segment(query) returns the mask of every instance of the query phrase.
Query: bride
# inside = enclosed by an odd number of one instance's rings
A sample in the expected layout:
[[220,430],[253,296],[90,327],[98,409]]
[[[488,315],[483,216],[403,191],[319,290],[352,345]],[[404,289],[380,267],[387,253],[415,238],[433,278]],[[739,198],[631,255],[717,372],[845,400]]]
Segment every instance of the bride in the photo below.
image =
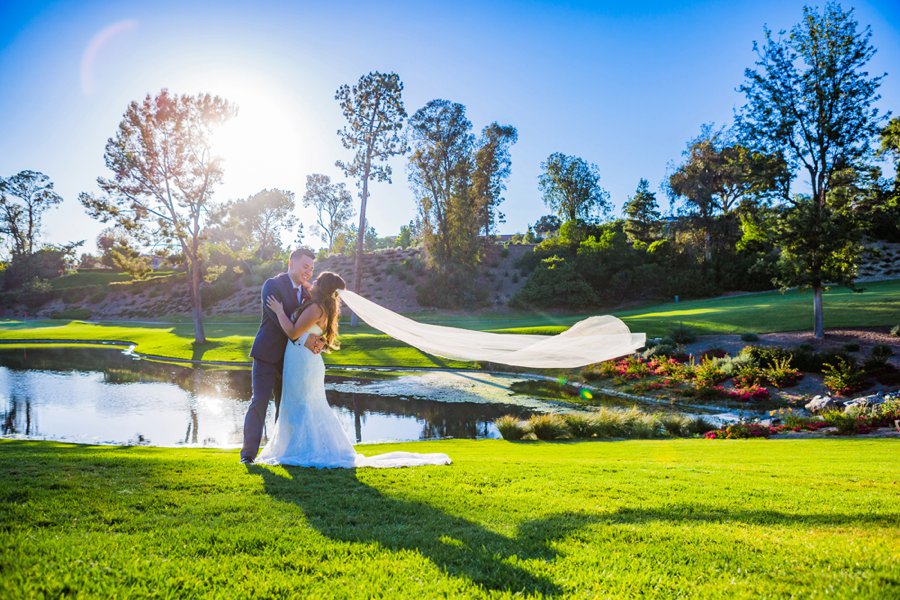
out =
[[340,276],[331,272],[322,272],[311,288],[312,301],[299,308],[293,320],[286,315],[282,304],[271,295],[266,303],[274,312],[282,328],[290,340],[285,351],[281,403],[273,434],[253,463],[260,464],[281,464],[322,468],[397,467],[427,465],[445,465],[451,462],[447,454],[424,454],[396,452],[367,457],[357,453],[335,414],[327,403],[324,379],[325,366],[321,355],[315,354],[303,344],[310,333],[322,336],[327,350],[337,350],[338,321],[340,314],[338,290],[345,290],[346,284]]

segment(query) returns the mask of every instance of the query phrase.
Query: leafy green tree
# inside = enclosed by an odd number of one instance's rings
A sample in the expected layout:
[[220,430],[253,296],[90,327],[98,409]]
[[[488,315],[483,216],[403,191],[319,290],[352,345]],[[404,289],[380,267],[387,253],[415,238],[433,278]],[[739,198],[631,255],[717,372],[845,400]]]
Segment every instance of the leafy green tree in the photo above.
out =
[[539,178],[539,185],[545,204],[554,211],[559,217],[568,222],[576,222],[580,219],[590,221],[597,211],[603,216],[610,211],[609,194],[600,185],[599,167],[579,157],[571,156],[557,152],[552,154],[541,165],[543,172]]
[[534,230],[536,234],[542,237],[546,237],[554,234],[559,231],[562,224],[559,218],[555,215],[542,215],[537,221],[534,226]]
[[880,146],[877,153],[883,158],[892,158],[893,178],[882,177],[881,169],[875,166],[868,176],[869,185],[867,190],[862,186],[863,197],[860,209],[864,211],[869,232],[873,237],[891,242],[900,242],[900,117],[895,117],[885,126],[880,135]]
[[514,126],[499,124],[494,122],[483,129],[474,158],[474,167],[472,175],[472,191],[479,204],[481,229],[486,241],[495,233],[496,222],[505,223],[505,216],[497,210],[504,200],[502,196],[511,170],[510,146],[517,141],[517,132]]
[[779,156],[755,152],[734,140],[732,135],[724,129],[714,130],[711,125],[704,125],[700,135],[689,143],[684,153],[685,160],[669,177],[668,184],[673,197],[683,199],[685,206],[683,212],[693,218],[704,231],[704,255],[707,263],[719,258],[730,236],[737,240],[738,222],[735,213],[740,206],[749,209],[762,202],[785,193],[790,179],[785,163]]
[[[337,132],[345,148],[355,153],[350,161],[337,161],[336,165],[344,171],[346,177],[357,180],[360,191],[360,208],[353,290],[361,292],[362,262],[367,204],[370,180],[391,182],[391,167],[387,162],[392,156],[405,154],[407,147],[406,138],[402,135],[403,125],[407,115],[402,98],[403,85],[396,73],[372,72],[361,77],[355,86],[343,85],[338,88],[335,99],[339,102],[347,124]],[[357,325],[357,317],[353,314],[352,324]]]
[[541,261],[524,286],[509,302],[515,308],[583,308],[597,304],[598,300],[592,288],[567,260],[558,256],[551,256]]
[[136,279],[141,279],[147,276],[151,270],[149,259],[141,253],[139,248],[133,242],[133,238],[120,227],[110,227],[103,230],[98,236],[96,241],[100,256],[100,263],[108,267],[118,269],[130,275]]
[[224,243],[235,256],[254,257],[259,261],[268,261],[283,250],[281,238],[284,231],[292,229],[296,223],[296,218],[293,213],[295,209],[295,197],[293,192],[279,189],[265,189],[247,198],[228,202],[217,207],[216,218],[212,220],[215,226],[215,231],[210,231],[207,237],[213,242]]
[[335,238],[338,232],[347,228],[347,225],[354,213],[351,194],[343,183],[332,183],[329,176],[322,174],[312,174],[307,176],[306,185],[306,190],[303,200],[304,207],[315,207],[317,219],[316,232],[327,245],[329,254],[333,251]]
[[422,228],[422,237],[431,267],[445,277],[461,270],[471,272],[479,262],[478,234],[481,224],[478,199],[472,194],[471,181],[475,140],[463,105],[445,100],[432,100],[414,114],[410,121],[410,136],[412,147],[409,163],[409,180],[417,199]]
[[[746,80],[740,87],[748,101],[738,114],[738,124],[744,140],[755,150],[784,158],[791,172],[805,170],[812,194],[810,200],[788,197],[789,209],[780,240],[784,245],[811,235],[808,242],[788,250],[781,263],[784,268],[782,283],[806,286],[813,288],[814,336],[824,337],[822,294],[828,270],[822,265],[855,263],[859,258],[850,247],[835,246],[829,237],[846,228],[841,211],[831,203],[837,197],[829,193],[837,176],[847,169],[863,170],[871,159],[873,138],[880,132],[883,118],[872,105],[879,97],[877,91],[884,76],[871,76],[865,67],[877,50],[870,44],[871,28],[860,29],[851,9],[846,11],[838,3],[828,2],[822,10],[804,6],[803,20],[792,28],[788,36],[783,32],[776,38],[766,27],[764,47],[754,44],[758,57],[755,69],[745,69]],[[826,247],[837,253],[832,257],[821,257]],[[854,270],[842,266],[835,271],[847,275]]]
[[179,246],[186,261],[196,344],[205,343],[200,287],[203,269],[201,247],[214,207],[213,194],[223,175],[222,161],[211,146],[211,136],[218,127],[236,114],[236,107],[220,97],[207,94],[191,95],[174,95],[164,89],[155,96],[147,95],[143,101],[130,103],[114,137],[108,140],[105,151],[105,162],[112,175],[109,179],[101,177],[97,180],[104,196],[82,193],[78,198],[92,217],[119,225],[137,240],[146,243],[152,241],[173,242]]
[[623,207],[623,212],[627,218],[624,229],[630,242],[639,242],[643,244],[650,244],[656,236],[654,231],[657,227],[661,216],[655,194],[649,190],[649,182],[642,178],[639,182],[634,195],[628,199]]
[[61,203],[62,199],[53,189],[54,185],[46,174],[30,170],[24,170],[8,178],[0,178],[0,234],[6,235],[13,256],[29,254],[37,250],[43,214],[49,209]]
[[396,239],[396,245],[401,248],[405,249],[410,247],[413,242],[413,224],[405,225],[400,227],[400,232]]

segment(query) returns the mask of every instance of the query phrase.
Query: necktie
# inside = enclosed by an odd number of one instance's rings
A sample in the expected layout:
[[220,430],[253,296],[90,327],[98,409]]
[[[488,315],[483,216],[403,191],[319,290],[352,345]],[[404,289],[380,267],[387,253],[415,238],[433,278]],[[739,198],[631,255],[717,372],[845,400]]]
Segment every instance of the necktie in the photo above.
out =
[[303,290],[302,286],[296,288],[297,298],[298,302],[298,306],[303,304]]

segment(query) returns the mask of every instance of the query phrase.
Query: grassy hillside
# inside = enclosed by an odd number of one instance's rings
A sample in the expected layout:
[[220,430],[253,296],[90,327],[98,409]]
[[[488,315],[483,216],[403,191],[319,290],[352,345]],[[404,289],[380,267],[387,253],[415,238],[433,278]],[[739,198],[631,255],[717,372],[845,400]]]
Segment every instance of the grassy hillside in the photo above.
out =
[[372,597],[495,597],[547,595],[582,597],[795,597],[884,598],[900,596],[900,518],[894,440],[818,440],[761,440],[728,442],[699,440],[513,444],[501,441],[451,441],[359,447],[366,455],[399,449],[448,452],[455,463],[448,467],[319,471],[310,468],[239,466],[237,451],[75,446],[44,442],[0,441],[0,597],[93,596],[97,597]]

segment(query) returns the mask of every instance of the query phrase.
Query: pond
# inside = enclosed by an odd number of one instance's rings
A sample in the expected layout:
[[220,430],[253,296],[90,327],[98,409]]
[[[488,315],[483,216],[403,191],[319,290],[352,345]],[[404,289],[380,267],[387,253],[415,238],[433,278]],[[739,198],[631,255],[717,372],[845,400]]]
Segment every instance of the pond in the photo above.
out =
[[[191,446],[236,447],[241,444],[243,423],[250,396],[250,371],[246,368],[230,369],[196,368],[141,360],[119,349],[92,347],[30,347],[0,348],[0,419],[5,437],[103,444],[149,444],[157,446]],[[536,413],[554,409],[551,404],[532,398],[510,395],[509,384],[523,378],[472,372],[424,372],[393,375],[381,372],[353,372],[329,371],[326,381],[329,402],[350,437],[358,443],[449,438],[499,438],[493,420],[508,413],[524,418]],[[269,407],[266,430],[272,430],[275,413],[273,401]]]

